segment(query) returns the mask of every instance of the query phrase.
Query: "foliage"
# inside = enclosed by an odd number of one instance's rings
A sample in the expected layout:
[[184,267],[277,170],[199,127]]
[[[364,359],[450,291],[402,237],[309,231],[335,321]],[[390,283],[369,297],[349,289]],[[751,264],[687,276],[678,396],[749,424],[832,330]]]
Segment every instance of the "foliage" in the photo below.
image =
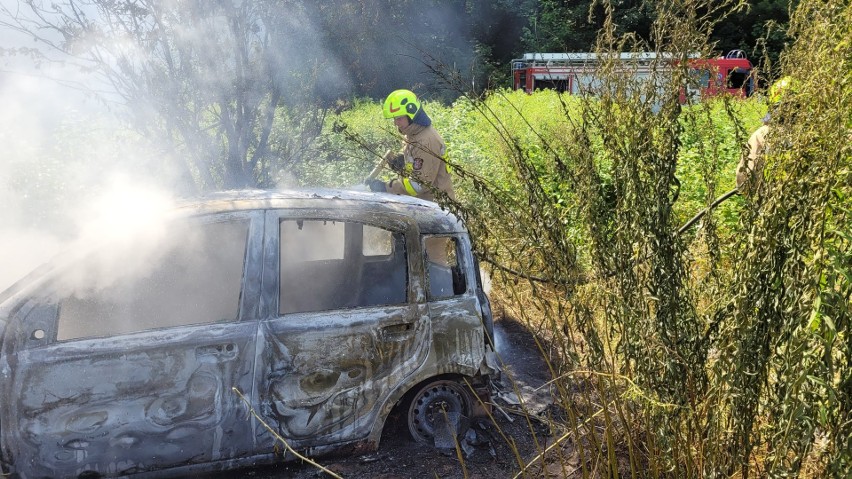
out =
[[335,187],[358,185],[369,173],[387,149],[397,149],[400,143],[394,137],[393,124],[389,122],[382,122],[381,104],[366,100],[355,100],[352,105],[327,119],[324,126],[324,131],[304,163],[294,165],[288,176],[292,181],[300,185]]
[[[313,53],[296,47],[291,40],[296,37],[304,39],[316,34],[306,27],[304,9],[283,0],[264,2],[164,2],[157,0],[68,0],[50,3],[32,0],[14,12],[3,7],[2,26],[30,34],[44,48],[43,61],[68,61],[93,74],[93,90],[104,84],[109,88],[108,100],[117,97],[126,107],[134,128],[154,142],[163,142],[166,162],[183,165],[182,181],[204,189],[258,185],[261,167],[277,159],[270,147],[278,105],[299,105],[294,100],[308,97],[304,87],[322,65]],[[291,13],[286,17],[278,13],[285,7]]]
[[[709,212],[695,229],[679,233],[682,223],[731,187],[743,144],[767,109],[763,95],[746,100],[723,98],[685,107],[677,101],[688,79],[684,60],[676,68],[658,63],[640,66],[654,69],[660,84],[637,82],[629,67],[604,62],[603,80],[595,95],[571,96],[548,91],[527,94],[497,89],[480,94],[463,75],[438,74],[459,98],[447,107],[427,95],[425,108],[445,138],[459,201],[443,205],[466,220],[481,259],[490,266],[502,298],[558,351],[552,366],[553,384],[566,416],[553,422],[568,451],[578,451],[583,477],[599,474],[660,477],[843,476],[852,468],[852,337],[849,332],[852,291],[852,115],[852,6],[836,0],[797,3],[787,34],[794,41],[778,59],[779,70],[800,82],[797,94],[772,110],[771,146],[762,186],[752,195],[738,197]],[[257,90],[218,69],[222,78],[208,86],[231,99],[197,96],[199,85],[178,89],[177,106],[160,104],[159,119],[148,126],[165,128],[173,141],[184,134],[175,127],[184,119],[205,136],[185,136],[184,147],[217,157],[208,181],[227,179],[231,146],[241,141],[256,185],[358,186],[385,150],[400,147],[392,122],[382,120],[379,105],[367,98],[308,112],[273,96],[274,90]],[[597,52],[665,50],[683,60],[691,53],[713,54],[715,32],[744,13],[746,4],[734,0],[669,1],[638,5],[633,14],[655,19],[646,33],[638,36],[621,20],[628,12],[609,2],[597,2]],[[224,129],[240,95],[250,93],[258,121],[233,138]],[[163,76],[161,82],[139,83],[139,88],[176,88],[203,76]],[[556,25],[565,2],[542,2],[541,17]],[[378,15],[377,4],[344,4],[341,13],[363,7]],[[213,67],[191,56],[186,68]],[[147,67],[160,72],[168,62],[148,60]],[[41,180],[13,170],[20,182]],[[530,6],[525,2],[500,2],[501,7]],[[586,8],[572,2],[574,19]],[[62,184],[57,175],[47,175],[51,185]],[[469,13],[486,7],[473,1]],[[552,38],[577,32],[565,28]],[[401,22],[405,12],[391,10]]]
[[[31,0],[14,10],[0,5],[0,26],[33,36],[39,48],[1,49],[0,54],[74,63],[100,79],[88,86],[93,92],[105,85],[110,92],[105,99],[122,103],[135,129],[160,147],[158,156],[162,163],[182,166],[174,182],[200,190],[251,186],[268,187],[287,169],[308,170],[309,158],[304,155],[316,141],[329,109],[352,97],[381,98],[396,87],[408,87],[429,100],[453,101],[462,92],[444,86],[439,78],[423,74],[423,63],[434,59],[451,66],[467,84],[466,89],[481,94],[508,83],[507,63],[524,50],[591,50],[597,31],[609,17],[616,32],[647,40],[649,49],[657,42],[648,26],[656,15],[651,2],[624,1],[614,3],[537,0],[467,1],[431,1],[343,0],[331,3],[293,0],[253,0],[238,2],[135,0],[65,0],[54,2]],[[778,0],[764,0],[736,18],[746,36],[727,30],[717,35],[721,46],[744,41],[754,53],[761,38],[772,66],[783,39],[776,34],[786,21],[786,11]],[[766,31],[765,22],[774,20],[780,27]]]
[[[652,3],[632,0],[624,0],[616,2],[545,0],[540,0],[535,10],[529,14],[529,20],[520,42],[525,52],[552,52],[591,51],[598,33],[610,14],[616,35],[632,35],[647,42],[650,49],[659,48],[650,28],[657,14]],[[756,0],[749,2],[748,8],[733,15],[713,19],[714,23],[710,38],[714,54],[723,53],[739,49],[764,66],[764,74],[771,79],[777,74],[777,65],[780,52],[791,39],[786,34],[789,21],[789,13],[798,4],[798,0]]]
[[847,2],[817,1],[800,4],[791,21],[791,32],[797,41],[782,57],[782,71],[798,81],[797,93],[773,110],[773,148],[767,160],[765,187],[754,197],[742,220],[745,240],[738,245],[738,265],[732,282],[729,325],[720,329],[719,342],[723,358],[719,365],[721,371],[739,370],[742,374],[729,379],[731,409],[743,426],[733,435],[731,447],[744,464],[758,437],[769,444],[765,469],[774,476],[796,475],[812,459],[816,468],[834,476],[849,473],[852,453],[848,439],[852,425],[849,414],[852,359],[849,336],[852,258],[849,230],[850,171],[852,164],[850,117],[852,48],[850,44],[852,8]]
[[[764,190],[733,205],[740,219],[722,236],[716,215],[705,218],[701,234],[688,244],[676,236],[676,204],[708,203],[726,180],[730,184],[732,159],[737,157],[733,144],[715,137],[711,111],[721,108],[733,118],[742,115],[731,101],[680,111],[671,99],[676,93],[644,90],[613,68],[605,80],[609,93],[585,107],[583,127],[574,130],[572,142],[589,145],[599,136],[604,160],[580,150],[572,152],[580,179],[565,175],[578,191],[578,207],[585,211],[593,280],[581,287],[585,294],[572,296],[566,329],[581,332],[586,342],[594,345],[604,337],[612,349],[592,348],[584,360],[591,370],[627,378],[630,400],[616,400],[612,413],[622,424],[607,423],[600,439],[589,439],[602,454],[619,437],[630,450],[640,445],[647,452],[649,474],[679,477],[749,475],[793,476],[802,473],[837,476],[848,473],[850,460],[849,371],[850,256],[848,202],[850,192],[849,47],[849,4],[826,1],[799,5],[791,24],[796,43],[782,58],[782,71],[801,81],[798,96],[773,111],[773,146]],[[667,52],[691,52],[706,35],[702,18],[673,1],[659,9],[657,46],[665,39]],[[605,29],[600,39],[604,51],[625,50],[612,29]],[[758,115],[752,114],[748,125],[733,122],[727,136],[742,139]],[[736,10],[740,5],[708,2],[698,11]],[[606,382],[604,395],[618,397],[617,382]],[[615,200],[607,199],[607,176],[611,179]],[[644,433],[630,435],[637,424]],[[601,322],[590,323],[589,312]]]
[[[673,82],[662,89],[634,82],[629,72],[612,65],[596,98],[577,98],[544,91],[531,95],[502,91],[461,99],[434,116],[449,145],[461,202],[446,205],[465,218],[481,255],[493,268],[501,298],[560,352],[560,360],[552,364],[554,383],[568,417],[561,420],[567,451],[579,451],[584,477],[595,471],[653,477],[844,476],[852,460],[852,370],[849,324],[852,287],[850,213],[851,129],[850,5],[826,0],[799,5],[790,23],[796,43],[781,57],[782,72],[800,80],[799,93],[773,110],[772,144],[763,187],[752,196],[735,198],[705,216],[697,230],[678,233],[679,227],[692,213],[732,187],[742,144],[767,110],[762,96],[743,101],[726,98],[683,108],[677,99],[688,72],[665,70]],[[707,1],[697,13],[678,1],[660,4],[652,34],[659,48],[682,54],[708,47],[713,19],[741,11],[742,3]],[[599,41],[600,51],[646,50],[606,24]]]
[[[677,177],[681,185],[678,201],[672,206],[678,223],[683,224],[693,215],[723,193],[736,187],[735,180],[736,166],[743,153],[748,136],[761,125],[761,118],[767,113],[763,97],[754,96],[745,100],[726,97],[712,99],[696,105],[688,106],[679,120],[682,124],[678,157]],[[724,240],[729,240],[731,231],[738,218],[738,211],[743,203],[737,199],[722,204],[716,212],[725,228]]]
[[[525,51],[538,52],[583,52],[592,50],[599,30],[603,27],[605,19],[605,3],[590,1],[539,0],[537,10],[523,36],[522,40]],[[654,12],[651,3],[633,0],[626,0],[612,4],[615,24],[618,34],[633,33],[644,39],[649,39],[649,28],[654,18]]]
[[744,50],[749,58],[761,59],[768,73],[772,73],[771,68],[777,69],[780,53],[792,39],[786,34],[789,26],[789,14],[798,6],[799,0],[755,0],[750,3],[749,9],[720,23],[713,33],[713,38],[719,51],[726,52],[737,49]]

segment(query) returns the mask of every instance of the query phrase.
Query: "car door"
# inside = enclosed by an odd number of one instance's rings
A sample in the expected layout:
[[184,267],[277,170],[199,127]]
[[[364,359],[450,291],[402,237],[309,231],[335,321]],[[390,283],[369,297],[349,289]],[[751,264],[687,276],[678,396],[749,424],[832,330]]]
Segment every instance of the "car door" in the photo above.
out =
[[[37,294],[25,301],[5,337],[0,365],[3,372],[2,411],[3,434],[3,455],[23,477],[76,477],[81,474],[116,475],[230,459],[253,453],[252,426],[246,407],[232,388],[251,395],[257,328],[256,309],[259,293],[259,275],[263,215],[258,212],[208,216],[189,223],[170,224],[157,238],[156,247],[134,246],[117,256],[100,251],[49,282],[50,293]],[[101,264],[104,257],[122,260],[114,264]],[[107,273],[119,273],[117,277],[107,279]]]
[[371,214],[367,221],[360,212],[310,210],[290,211],[268,211],[265,244],[266,269],[264,273],[264,297],[269,298],[267,316],[260,324],[261,343],[258,358],[258,409],[272,430],[259,431],[258,444],[262,451],[271,451],[278,435],[294,447],[312,447],[365,438],[375,425],[383,406],[398,385],[424,362],[429,352],[427,339],[431,334],[422,284],[422,266],[411,259],[419,250],[416,225],[404,216]]
[[485,346],[489,340],[485,337],[493,334],[490,313],[490,306],[476,279],[475,262],[472,253],[468,235],[442,235],[423,235],[426,267],[427,299],[431,318],[436,360],[446,368],[472,377],[479,368],[485,353]]

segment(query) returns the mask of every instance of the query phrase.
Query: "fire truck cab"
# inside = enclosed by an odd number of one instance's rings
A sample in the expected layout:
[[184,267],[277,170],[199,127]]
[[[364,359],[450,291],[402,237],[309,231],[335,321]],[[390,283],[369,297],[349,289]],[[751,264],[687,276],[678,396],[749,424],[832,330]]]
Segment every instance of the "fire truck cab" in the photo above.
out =
[[[593,53],[526,53],[520,58],[512,60],[513,89],[523,90],[528,93],[541,89],[549,89],[576,94],[590,89],[598,79],[598,71],[605,58]],[[694,57],[689,62],[692,81],[681,97],[682,102],[696,99],[728,94],[740,97],[750,96],[754,90],[754,68],[741,50],[734,50],[722,57],[709,59]],[[628,65],[639,79],[651,77],[654,62],[659,69],[658,54],[651,52],[641,53],[618,53],[618,60]]]
[[722,57],[711,59],[695,59],[690,62],[690,72],[693,80],[688,87],[685,95],[682,95],[682,101],[687,101],[686,94],[692,99],[696,97],[703,98],[727,94],[743,98],[751,96],[755,89],[755,72],[752,64],[746,57],[742,50],[734,50]]

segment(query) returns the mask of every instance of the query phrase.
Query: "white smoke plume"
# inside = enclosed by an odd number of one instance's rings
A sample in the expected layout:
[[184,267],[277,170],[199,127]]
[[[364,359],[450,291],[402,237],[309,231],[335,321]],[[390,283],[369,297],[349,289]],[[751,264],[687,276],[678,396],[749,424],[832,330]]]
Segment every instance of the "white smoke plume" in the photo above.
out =
[[[0,291],[5,289],[27,273],[63,250],[120,230],[115,224],[140,213],[128,207],[127,202],[143,200],[158,208],[162,201],[151,198],[167,196],[161,190],[165,182],[145,169],[149,163],[144,142],[123,130],[116,118],[98,104],[79,92],[33,71],[31,75],[18,71],[0,71],[0,142],[4,146],[0,160]],[[74,71],[64,71],[66,80]],[[158,171],[161,176],[168,177],[168,172]],[[124,215],[117,214],[124,207]]]

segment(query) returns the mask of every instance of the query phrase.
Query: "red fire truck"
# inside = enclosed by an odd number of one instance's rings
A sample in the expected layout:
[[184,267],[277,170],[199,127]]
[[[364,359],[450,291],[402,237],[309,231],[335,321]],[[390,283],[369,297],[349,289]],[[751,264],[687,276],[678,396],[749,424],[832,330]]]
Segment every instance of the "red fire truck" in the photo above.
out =
[[[522,58],[512,60],[513,88],[523,90],[529,93],[539,89],[549,89],[576,94],[583,90],[593,89],[597,78],[597,71],[603,59],[596,53],[525,53]],[[753,66],[741,50],[734,50],[722,57],[707,59],[693,57],[689,62],[693,80],[690,86],[680,97],[683,102],[697,97],[703,98],[724,94],[746,97],[751,95],[755,87],[755,72]],[[638,78],[650,77],[654,66],[665,65],[655,53],[619,53],[618,60],[627,64]]]

